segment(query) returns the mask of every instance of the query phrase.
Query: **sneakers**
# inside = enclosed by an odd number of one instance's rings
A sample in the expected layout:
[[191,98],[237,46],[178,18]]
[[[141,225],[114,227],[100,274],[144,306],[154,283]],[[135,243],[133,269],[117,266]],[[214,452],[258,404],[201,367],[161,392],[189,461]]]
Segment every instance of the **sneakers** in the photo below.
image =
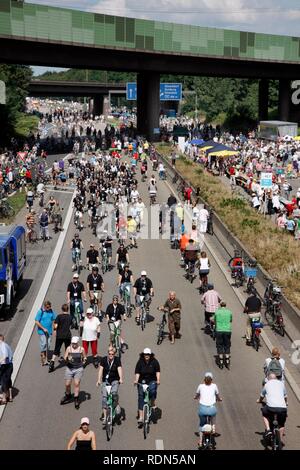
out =
[[93,359],[93,364],[96,369],[97,369],[99,365],[98,363],[98,359],[99,358],[95,357]]
[[138,317],[136,317],[135,320],[138,326],[139,324],[140,326],[140,318]]
[[138,428],[142,428],[143,426],[143,420],[142,419],[138,419]]
[[121,408],[119,404],[118,404],[115,409],[116,415],[120,415],[121,413]]
[[65,394],[63,398],[61,400],[60,404],[62,405],[66,404],[70,402],[72,397],[71,394]]
[[74,401],[75,409],[79,409],[80,407],[79,398],[77,397],[76,396]]
[[50,373],[54,371],[54,365],[55,365],[54,361],[51,360],[49,364],[49,368],[48,372]]

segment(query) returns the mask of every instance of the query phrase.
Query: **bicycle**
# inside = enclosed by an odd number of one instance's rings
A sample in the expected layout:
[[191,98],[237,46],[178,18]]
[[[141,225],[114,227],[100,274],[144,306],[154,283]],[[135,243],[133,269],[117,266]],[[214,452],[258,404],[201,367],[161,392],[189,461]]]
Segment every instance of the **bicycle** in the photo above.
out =
[[[157,345],[163,344],[162,343],[165,335],[164,328],[167,322],[166,315],[166,313],[164,312],[161,320],[160,323],[157,324]],[[157,309],[160,310],[159,306]]]
[[79,275],[82,267],[81,257],[81,253],[79,248],[75,248],[75,269]]
[[149,385],[144,383],[138,383],[137,385],[142,387],[143,389],[144,396],[143,417],[143,432],[144,438],[145,440],[150,431],[150,423],[152,416],[153,411],[153,407],[151,406],[149,392]]
[[142,331],[144,331],[145,327],[146,327],[147,319],[147,313],[148,315],[147,309],[145,305],[145,296],[140,296],[140,300],[141,304],[140,309],[141,307],[141,313],[140,322]]
[[41,227],[41,238],[45,244],[46,238],[47,240],[46,233],[46,226],[43,225],[39,226]]
[[8,218],[13,217],[15,214],[15,210],[11,207],[6,198],[1,198],[0,201],[0,213],[3,217]]
[[93,309],[93,314],[94,316],[99,318],[100,322],[102,322],[102,313],[100,308],[99,310],[98,299],[98,292],[94,290],[93,293],[93,298],[91,301],[91,306]]
[[105,274],[108,270],[108,262],[107,249],[104,247],[103,246],[101,253],[102,262],[101,265],[102,273]]
[[187,265],[186,272],[186,279],[192,284],[196,276],[195,275],[195,263],[189,261]]
[[105,386],[107,394],[107,406],[106,410],[105,427],[107,439],[109,442],[113,434],[113,427],[115,418],[117,414],[116,411],[116,403],[111,392],[112,386],[105,383]]
[[120,357],[121,355],[121,345],[120,336],[121,332],[120,321],[116,321],[113,316],[110,322],[111,324],[112,322],[114,327],[111,343],[112,341],[112,346],[114,347],[115,351],[116,357]]
[[285,329],[282,312],[281,311],[281,299],[282,295],[280,286],[276,285],[273,280],[269,280],[265,290],[264,297],[264,303],[266,306],[265,316],[269,326],[279,334],[283,337],[285,334]]
[[279,425],[278,420],[277,413],[273,414],[272,422],[271,419],[269,420],[270,424],[270,428],[271,434],[268,435],[264,437],[265,449],[269,446],[271,447],[273,451],[281,451],[283,446],[282,445],[282,441],[281,441]]
[[213,218],[213,214],[212,210],[209,210],[209,216],[207,222],[207,233],[212,236],[214,235]]
[[257,270],[254,266],[250,266],[245,268],[245,277],[248,278],[246,289],[246,293],[250,295],[252,295],[258,297],[258,293],[255,287],[255,279],[257,274]]
[[37,243],[38,238],[36,230],[35,231],[34,227],[30,227],[28,234],[28,242],[31,243]]
[[124,304],[125,311],[128,318],[131,317],[132,313],[131,294],[131,284],[129,283],[124,283],[122,290],[122,297]]
[[216,444],[212,422],[211,416],[205,416],[206,420],[206,424],[202,427],[202,433],[203,433],[201,450],[215,450],[216,448]]
[[74,312],[72,324],[73,328],[77,330],[80,328],[81,319],[82,315],[81,314],[80,302],[78,300],[74,300]]
[[261,345],[260,338],[261,329],[263,328],[263,324],[261,323],[259,319],[253,318],[251,320],[252,335],[251,333],[251,343],[253,347],[256,351],[258,351]]

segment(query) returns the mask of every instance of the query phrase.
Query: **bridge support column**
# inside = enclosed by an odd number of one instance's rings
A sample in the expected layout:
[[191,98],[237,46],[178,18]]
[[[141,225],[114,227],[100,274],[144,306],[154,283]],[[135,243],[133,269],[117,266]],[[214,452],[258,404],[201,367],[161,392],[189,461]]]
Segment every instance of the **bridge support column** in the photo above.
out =
[[96,116],[100,116],[101,114],[105,114],[103,112],[104,99],[104,96],[102,95],[98,95],[94,97],[94,113],[92,113]]
[[279,82],[279,101],[278,106],[279,116],[279,120],[284,121],[289,121],[290,117],[289,118],[290,114],[291,87],[290,80],[286,79],[280,79]]
[[157,140],[158,136],[153,130],[159,128],[160,102],[160,77],[159,73],[147,72],[148,73],[142,72],[137,75],[137,130],[139,135],[144,135],[147,139],[152,141]]
[[268,118],[268,112],[269,92],[269,80],[267,79],[261,79],[259,82],[259,89],[258,106],[258,110],[259,120],[267,120]]
[[88,103],[88,110],[89,114],[94,114],[94,98],[89,98]]

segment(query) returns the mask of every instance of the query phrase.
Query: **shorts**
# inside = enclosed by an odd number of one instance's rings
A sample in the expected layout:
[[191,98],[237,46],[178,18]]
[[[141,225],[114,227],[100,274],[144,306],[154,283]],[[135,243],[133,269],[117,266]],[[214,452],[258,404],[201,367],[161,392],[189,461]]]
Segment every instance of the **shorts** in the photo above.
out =
[[70,380],[74,379],[78,381],[80,381],[83,375],[83,367],[71,369],[68,367],[66,367],[65,374],[65,380]]
[[[47,348],[47,344],[46,335],[44,334],[39,334],[39,338],[40,350],[42,352],[46,352]],[[51,335],[49,335],[48,338],[48,350],[50,349],[51,343]]]
[[287,409],[285,408],[273,408],[269,407],[265,404],[262,408],[262,415],[269,420],[270,427],[272,425],[272,421],[274,417],[275,412],[277,415],[277,419],[279,427],[280,428],[284,427],[287,416]]
[[102,299],[102,296],[103,294],[101,290],[93,291],[92,289],[90,292],[90,296],[91,298],[95,298],[99,301],[103,300]]
[[[137,294],[135,299],[136,301],[136,306],[139,307],[141,306],[141,302],[140,297],[142,297],[138,294]],[[145,294],[144,299],[145,302],[149,302],[151,299],[150,294]]]

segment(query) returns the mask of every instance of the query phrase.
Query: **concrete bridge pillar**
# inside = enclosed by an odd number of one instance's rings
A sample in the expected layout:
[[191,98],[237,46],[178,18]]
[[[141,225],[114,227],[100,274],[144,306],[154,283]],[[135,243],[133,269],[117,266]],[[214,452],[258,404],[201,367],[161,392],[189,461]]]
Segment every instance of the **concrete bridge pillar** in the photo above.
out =
[[152,72],[140,72],[137,77],[137,130],[139,135],[144,135],[147,139],[152,141],[157,140],[158,136],[154,130],[159,128],[160,100],[160,74]]
[[291,86],[290,81],[289,79],[280,79],[279,82],[279,99],[278,108],[279,116],[279,120],[284,121],[289,121],[290,117]]
[[259,95],[258,99],[259,103],[258,108],[258,112],[259,120],[267,120],[268,118],[268,112],[269,92],[269,80],[267,79],[261,79],[259,82]]

